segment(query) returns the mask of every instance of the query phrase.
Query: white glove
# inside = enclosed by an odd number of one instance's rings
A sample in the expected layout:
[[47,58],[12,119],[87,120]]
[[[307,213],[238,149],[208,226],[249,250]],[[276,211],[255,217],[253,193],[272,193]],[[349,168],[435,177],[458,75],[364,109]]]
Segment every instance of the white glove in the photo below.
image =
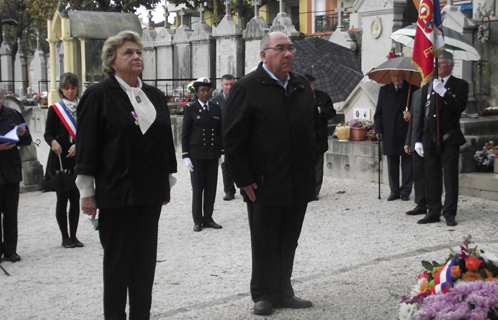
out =
[[218,163],[220,166],[223,162],[224,164],[225,159],[225,155],[221,155],[219,159]]
[[424,153],[423,146],[421,142],[416,142],[415,145],[415,150],[420,157],[424,157]]
[[444,86],[444,85],[441,80],[436,78],[436,79],[433,80],[433,90],[437,93],[442,97],[444,96],[447,91],[447,90]]
[[192,172],[194,171],[194,168],[192,163],[190,159],[191,158],[186,157],[188,158],[185,158],[183,159],[185,164],[188,169]]

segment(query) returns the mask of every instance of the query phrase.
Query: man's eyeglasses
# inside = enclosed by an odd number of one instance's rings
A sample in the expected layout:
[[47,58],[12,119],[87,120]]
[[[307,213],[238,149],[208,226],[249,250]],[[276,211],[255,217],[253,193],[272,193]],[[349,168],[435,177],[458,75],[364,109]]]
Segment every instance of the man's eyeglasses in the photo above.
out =
[[290,53],[294,53],[296,52],[296,48],[293,46],[286,47],[282,46],[278,46],[276,47],[272,47],[264,48],[264,50],[268,50],[271,49],[276,51],[280,53],[284,53],[286,50],[290,52]]

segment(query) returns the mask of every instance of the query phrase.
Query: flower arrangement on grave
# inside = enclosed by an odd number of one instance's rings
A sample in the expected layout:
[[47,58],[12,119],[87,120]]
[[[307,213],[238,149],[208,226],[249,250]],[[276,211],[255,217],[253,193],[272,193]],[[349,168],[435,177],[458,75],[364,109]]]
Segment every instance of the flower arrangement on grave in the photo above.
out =
[[192,84],[196,81],[194,80],[187,85],[187,88],[188,92],[184,99],[179,99],[177,103],[177,108],[172,110],[171,109],[171,114],[183,114],[184,107],[190,102],[193,101],[193,97],[195,96],[195,89]]
[[375,131],[374,129],[371,129],[366,133],[366,137],[367,141],[372,141],[376,140],[376,136]]
[[[455,320],[462,319],[498,319],[498,258],[492,254],[470,247],[471,235],[463,238],[463,242],[458,253],[450,249],[450,254],[444,263],[422,261],[422,265],[426,270],[417,276],[417,283],[414,287],[410,297],[405,296],[401,297],[399,315],[399,319],[411,319],[418,320],[441,319]],[[399,296],[394,295],[397,299]]]
[[400,57],[400,54],[396,54],[395,52],[395,48],[392,48],[389,53],[388,53],[386,57],[388,61],[389,60],[395,58]]
[[478,27],[478,31],[477,36],[479,42],[484,43],[489,40],[489,30],[487,26],[485,25],[481,25]]
[[473,158],[478,167],[479,170],[484,171],[491,171],[494,166],[495,157],[498,157],[498,146],[494,146],[493,140],[485,143],[482,149],[475,152]]
[[28,101],[26,96],[21,96],[20,101],[21,99],[22,104],[26,106],[27,105],[29,104],[29,101]]
[[48,104],[48,96],[47,92],[41,92],[43,93],[39,93],[34,96],[34,100],[39,104],[44,105]]
[[369,130],[373,128],[373,123],[371,120],[363,119],[352,119],[347,122],[346,125],[351,127],[354,128],[358,128],[365,129]]

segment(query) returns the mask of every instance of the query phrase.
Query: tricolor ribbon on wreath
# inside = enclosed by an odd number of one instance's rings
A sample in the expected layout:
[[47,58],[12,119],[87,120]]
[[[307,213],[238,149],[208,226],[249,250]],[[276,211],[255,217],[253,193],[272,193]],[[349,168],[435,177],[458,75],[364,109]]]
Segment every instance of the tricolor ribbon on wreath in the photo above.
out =
[[435,286],[430,289],[430,293],[432,294],[447,293],[449,288],[453,287],[453,281],[451,275],[451,268],[454,264],[455,260],[461,255],[456,254],[436,275],[434,279]]

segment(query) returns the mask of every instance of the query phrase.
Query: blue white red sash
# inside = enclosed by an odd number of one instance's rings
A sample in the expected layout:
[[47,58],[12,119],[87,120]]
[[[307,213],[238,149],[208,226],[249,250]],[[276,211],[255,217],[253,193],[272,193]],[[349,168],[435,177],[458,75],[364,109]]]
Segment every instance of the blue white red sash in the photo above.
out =
[[54,110],[57,114],[64,125],[72,137],[75,142],[76,138],[76,121],[63,103],[61,100],[53,105],[52,106]]
[[451,275],[451,268],[454,264],[455,260],[461,255],[457,254],[447,263],[446,263],[445,267],[437,273],[434,279],[435,286],[430,289],[430,293],[432,294],[447,293],[449,288],[453,288],[453,283]]

